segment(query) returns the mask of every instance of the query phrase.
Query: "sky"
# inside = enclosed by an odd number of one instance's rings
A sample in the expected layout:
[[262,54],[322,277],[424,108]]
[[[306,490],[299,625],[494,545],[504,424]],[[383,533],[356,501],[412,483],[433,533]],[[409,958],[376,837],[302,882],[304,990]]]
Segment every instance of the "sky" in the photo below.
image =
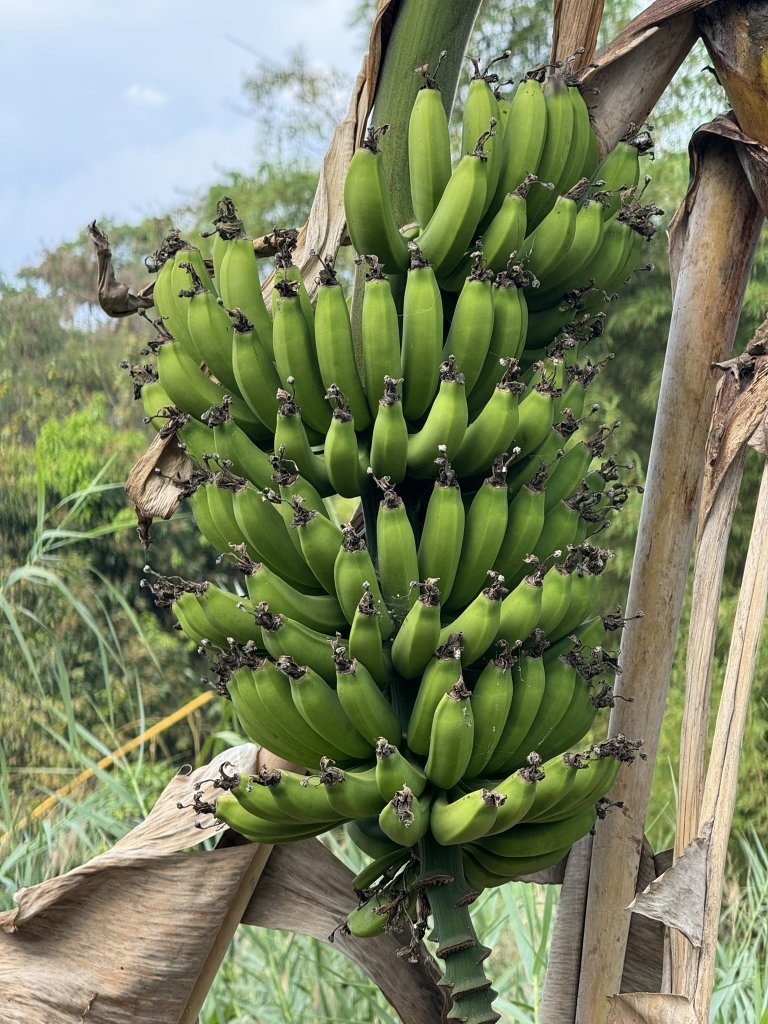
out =
[[244,111],[242,83],[259,58],[272,58],[280,65],[290,51],[300,46],[310,63],[333,66],[352,79],[359,67],[364,47],[361,30],[347,27],[353,0],[292,0],[284,4],[263,0],[55,0],[0,0],[0,217],[3,227],[0,249],[0,276],[9,279],[23,266],[35,262],[44,251],[72,238],[93,218],[131,222],[170,211],[191,194],[216,181],[224,170],[250,171],[254,163],[257,127]]

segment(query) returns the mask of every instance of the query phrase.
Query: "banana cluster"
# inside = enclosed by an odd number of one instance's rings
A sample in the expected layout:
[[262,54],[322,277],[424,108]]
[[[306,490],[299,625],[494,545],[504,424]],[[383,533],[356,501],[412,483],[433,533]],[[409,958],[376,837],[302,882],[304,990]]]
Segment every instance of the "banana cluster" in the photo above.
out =
[[[496,74],[476,68],[465,104],[460,159],[452,163],[447,119],[434,76],[427,70],[407,125],[411,192],[417,225],[395,223],[380,148],[387,128],[372,128],[351,162],[343,190],[349,233],[364,280],[357,337],[332,257],[324,259],[314,304],[292,259],[296,232],[274,230],[271,241],[277,252],[270,313],[264,301],[254,249],[229,199],[218,207],[211,269],[198,250],[172,231],[154,257],[157,365],[130,368],[148,420],[177,436],[197,465],[184,490],[200,532],[240,578],[234,590],[147,573],[145,583],[208,657],[217,690],[232,701],[245,733],[298,770],[264,768],[252,778],[222,770],[216,804],[193,804],[253,841],[284,844],[345,825],[350,839],[373,860],[355,881],[362,900],[346,924],[357,935],[373,934],[417,907],[427,847],[450,850],[473,893],[553,864],[593,826],[622,762],[633,760],[638,745],[620,737],[573,752],[612,698],[609,678],[618,669],[607,638],[624,620],[598,614],[603,573],[612,553],[592,542],[629,495],[615,458],[603,456],[617,424],[593,424],[586,391],[603,364],[591,357],[606,308],[637,262],[657,209],[638,201],[639,156],[649,144],[645,135],[619,143],[600,163],[584,97],[560,67],[526,76],[509,100],[498,97]],[[350,522],[339,524],[337,509],[353,507],[360,502]]]

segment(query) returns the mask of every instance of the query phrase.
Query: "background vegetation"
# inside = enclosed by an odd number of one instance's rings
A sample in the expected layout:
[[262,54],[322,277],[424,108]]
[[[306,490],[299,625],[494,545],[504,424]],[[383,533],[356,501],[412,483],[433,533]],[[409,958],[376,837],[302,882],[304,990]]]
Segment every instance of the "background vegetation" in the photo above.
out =
[[[228,708],[216,700],[193,718],[68,798],[51,818],[17,827],[44,796],[200,691],[201,661],[173,630],[172,616],[153,607],[138,584],[145,562],[192,579],[226,577],[182,511],[167,523],[155,523],[149,555],[140,548],[121,484],[150,436],[120,360],[144,361],[149,328],[137,317],[108,322],[95,304],[95,261],[84,231],[0,285],[0,717],[0,833],[16,828],[11,840],[0,843],[0,900],[8,907],[14,890],[71,867],[107,846],[142,817],[174,767],[238,740]],[[341,76],[306,68],[298,52],[282,67],[258,65],[242,88],[261,152],[251,175],[223,173],[219,182],[164,218],[101,225],[111,236],[118,275],[138,289],[147,281],[143,261],[174,223],[191,239],[209,226],[218,198],[231,195],[251,232],[303,223],[311,203],[320,159],[333,125],[344,109],[349,85]],[[652,269],[638,274],[609,315],[607,337],[616,356],[593,387],[603,420],[622,419],[617,450],[635,465],[638,484],[647,462],[671,303],[664,227],[684,192],[687,179],[686,142],[693,128],[724,107],[724,96],[696,50],[682,70],[656,116],[656,160],[646,168],[653,178],[648,195],[668,212],[647,252]],[[255,1021],[252,1006],[262,1004],[258,1020],[390,1020],[374,993],[342,958],[312,943],[249,931],[234,946],[206,1005],[204,1022]],[[717,1021],[757,1020],[768,1002],[765,916],[759,913],[768,896],[768,856],[757,838],[768,825],[765,790],[768,683],[763,649],[745,745],[732,851],[731,888],[715,1012]],[[508,1020],[530,1021],[544,975],[547,935],[557,893],[511,885],[484,898],[482,914],[486,936],[517,934],[519,948],[495,959]],[[512,46],[511,77],[546,58],[549,5],[530,0],[511,6],[503,0],[485,0],[472,51],[490,56]],[[671,844],[675,804],[676,753],[683,696],[683,630],[655,780],[650,831],[657,850]],[[730,552],[715,679],[721,679],[760,467],[750,456]],[[607,604],[621,603],[631,562],[640,499],[634,497],[604,540],[616,551]],[[749,286],[737,351],[765,315],[768,245],[762,242]],[[637,9],[632,0],[620,0],[608,6],[604,36],[611,36]],[[366,0],[353,10],[363,50],[374,2]],[[340,980],[317,995],[317,971]],[[293,990],[288,997],[283,981],[290,950]],[[734,912],[742,884],[741,913]]]

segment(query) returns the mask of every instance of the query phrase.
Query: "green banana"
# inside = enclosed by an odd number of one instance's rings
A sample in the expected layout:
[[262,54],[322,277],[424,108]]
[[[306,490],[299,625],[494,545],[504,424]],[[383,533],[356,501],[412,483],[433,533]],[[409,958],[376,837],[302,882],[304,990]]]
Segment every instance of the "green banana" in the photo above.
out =
[[268,795],[277,809],[299,821],[310,822],[326,822],[328,828],[340,823],[340,817],[337,811],[331,807],[326,790],[313,776],[306,776],[283,769],[279,773],[280,777],[277,783],[269,787]]
[[348,622],[353,622],[360,595],[368,584],[376,607],[380,614],[378,620],[382,639],[387,639],[392,632],[393,623],[381,594],[374,567],[364,539],[356,533],[355,529],[349,524],[342,524],[341,528],[343,539],[334,564],[334,579],[335,591]]
[[401,360],[400,337],[397,309],[389,282],[384,275],[382,265],[375,256],[359,256],[355,262],[367,265],[365,277],[361,317],[361,342],[366,396],[371,416],[376,419],[379,409],[379,403],[386,377],[396,380],[400,377]]
[[325,398],[326,388],[321,377],[313,338],[300,300],[298,283],[289,281],[279,281],[274,290],[273,301],[273,340],[276,369],[284,386],[292,386],[294,390],[293,399],[301,409],[303,420],[312,428],[324,434],[330,423],[331,409]]
[[334,658],[336,665],[336,693],[343,710],[356,730],[374,747],[380,736],[385,735],[394,738],[399,738],[400,726],[392,706],[382,693],[373,677],[362,663],[353,658],[348,658],[346,650],[340,646],[334,650]]
[[252,411],[270,432],[274,432],[278,406],[276,394],[280,387],[280,379],[267,349],[255,332],[253,323],[243,315],[241,310],[237,307],[230,310],[229,315],[233,320],[232,331],[231,365],[238,391]]
[[336,672],[333,657],[333,644],[337,638],[319,632],[287,616],[272,613],[268,605],[263,602],[256,605],[254,615],[256,623],[262,628],[264,645],[271,656],[276,659],[284,656],[299,655],[303,662],[330,684],[335,684]]
[[489,870],[477,860],[475,845],[470,845],[462,850],[465,878],[477,891],[506,884],[529,875],[533,875],[557,863],[565,857],[569,850],[570,846],[543,855],[508,858],[503,862],[496,861],[497,866],[503,863],[504,875]]
[[379,825],[379,812],[382,807],[377,807],[375,816],[370,816],[349,821],[345,826],[347,835],[357,848],[370,857],[383,857],[395,851],[401,854],[408,854],[408,850],[403,850],[385,836]]
[[637,187],[639,179],[639,156],[653,148],[653,141],[648,132],[635,133],[634,126],[600,162],[591,176],[593,182],[601,182],[600,187],[613,193],[612,199],[604,210],[604,217],[607,221],[618,212],[621,201],[621,192]]
[[269,661],[265,660],[249,669],[238,669],[227,682],[227,687],[237,714],[248,736],[271,751],[275,755],[303,765],[317,764],[326,751],[324,741],[304,720],[295,708],[285,676]]
[[216,216],[212,222],[214,228],[212,232],[201,233],[203,238],[213,236],[211,251],[215,282],[217,290],[221,294],[221,267],[230,242],[239,236],[243,230],[243,222],[239,219],[234,202],[230,196],[223,196],[216,204]]
[[525,819],[538,794],[538,789],[544,775],[541,769],[541,758],[535,753],[531,753],[525,760],[526,766],[514,772],[506,778],[494,784],[494,791],[507,798],[500,806],[495,821],[486,834],[492,835],[506,831]]
[[274,319],[275,309],[279,301],[279,290],[290,286],[294,289],[298,288],[298,296],[301,309],[309,335],[311,347],[315,347],[314,308],[308,294],[301,269],[293,261],[293,256],[298,244],[298,232],[294,229],[276,229],[264,240],[272,242],[276,250],[275,254],[272,296],[273,334],[273,351],[274,349]]
[[455,786],[463,776],[472,754],[474,723],[470,700],[471,694],[461,678],[441,699],[435,710],[431,728],[428,753],[424,771],[428,779],[439,788],[448,790]]
[[549,634],[552,642],[569,635],[584,622],[590,619],[595,614],[601,591],[602,574],[613,554],[609,549],[600,549],[587,545],[582,545],[577,553],[581,560],[572,576],[571,592],[568,608],[558,624]]
[[288,677],[294,703],[301,716],[322,738],[327,745],[329,755],[333,756],[340,751],[342,756],[363,760],[370,755],[370,743],[357,731],[345,712],[337,693],[322,676],[306,665],[299,665],[291,656],[283,655],[276,659],[276,667]]
[[488,216],[494,216],[502,205],[506,195],[513,192],[524,180],[527,174],[537,174],[543,180],[551,180],[538,173],[547,134],[547,123],[548,113],[546,100],[536,73],[526,76],[518,86],[510,102],[502,148],[502,167],[497,186],[488,211]]
[[573,129],[567,161],[559,178],[555,183],[556,194],[562,195],[576,183],[582,176],[590,174],[594,169],[594,165],[588,166],[594,133],[591,125],[589,111],[576,81],[571,78],[570,74],[566,73],[565,79],[568,85],[568,96],[573,112]]
[[468,400],[470,417],[473,421],[493,394],[493,390],[510,364],[507,360],[517,360],[524,348],[528,325],[528,312],[523,286],[532,279],[521,267],[510,263],[505,270],[497,275],[492,291],[494,311],[493,327],[488,352],[478,379]]
[[461,493],[454,470],[443,452],[437,460],[438,474],[428,502],[418,547],[419,576],[424,579],[437,579],[440,584],[440,593],[445,601],[449,597],[455,580],[461,549],[466,516]]
[[[161,384],[176,407],[199,419],[210,407],[221,404],[227,391],[203,372],[193,359],[188,356],[177,341],[163,343],[158,353],[158,371]],[[265,427],[239,395],[233,395],[230,404],[230,414],[251,440],[258,440],[265,437]]]
[[[304,509],[302,499],[294,498],[292,504],[294,511],[291,527],[298,535],[302,554],[308,567],[327,593],[338,597],[334,575],[334,568],[343,538],[341,530],[327,518],[313,509]],[[346,610],[340,600],[339,602],[346,617]]]
[[[566,557],[562,563],[552,565],[546,572],[542,581],[542,592],[541,609],[537,625],[547,637],[551,636],[559,623],[566,613],[570,604],[573,568],[573,563]],[[559,549],[552,553],[555,558],[560,558],[563,554]]]
[[414,422],[423,416],[433,400],[440,381],[440,356],[443,340],[443,307],[439,287],[432,266],[424,260],[415,243],[409,241],[410,262],[403,296],[401,370],[404,381],[403,412],[407,421]]
[[221,297],[227,310],[239,309],[254,326],[254,332],[264,351],[271,359],[273,355],[272,332],[272,321],[265,304],[253,243],[242,230],[226,244],[225,252],[216,276]]
[[523,560],[530,565],[533,561],[534,567],[502,601],[497,638],[510,643],[525,641],[539,624],[542,612],[544,567],[533,555]]
[[442,697],[456,685],[461,677],[461,636],[454,635],[444,644],[436,650],[424,669],[406,731],[408,748],[417,754],[428,755],[432,723],[435,711]]
[[324,457],[326,469],[330,482],[337,494],[347,498],[354,498],[360,495],[363,484],[359,463],[359,452],[355,421],[345,397],[335,385],[331,385],[325,396],[336,401],[324,446]]
[[407,268],[408,252],[406,241],[399,231],[394,219],[379,146],[380,139],[389,129],[388,124],[378,127],[369,127],[365,140],[355,152],[347,170],[344,187],[344,206],[348,232],[356,251],[363,254],[372,253],[377,256],[387,274],[401,273]]
[[493,87],[498,81],[498,75],[490,70],[493,65],[508,58],[512,52],[508,50],[493,60],[482,71],[478,60],[473,57],[469,58],[474,67],[474,73],[471,78],[464,104],[462,119],[461,153],[470,152],[479,136],[492,124],[493,132],[485,144],[484,151],[487,158],[486,169],[486,196],[483,206],[481,217],[485,214],[492,201],[498,183],[502,165],[503,137],[503,127],[500,123],[499,104]]
[[252,609],[238,596],[211,584],[198,598],[199,605],[206,618],[219,635],[223,634],[229,637],[236,637],[239,643],[252,642],[263,649],[263,637],[260,629],[254,622]]
[[167,322],[173,336],[183,347],[186,353],[196,362],[204,361],[202,354],[198,352],[194,339],[188,330],[188,301],[179,294],[189,287],[190,276],[187,268],[190,264],[206,289],[215,297],[216,292],[200,250],[187,242],[181,242],[181,246],[176,253],[171,266],[168,292],[173,308],[173,314]]
[[588,753],[589,759],[586,767],[578,771],[574,780],[566,789],[565,793],[557,796],[558,786],[556,781],[552,786],[554,799],[545,810],[539,812],[535,820],[545,822],[562,820],[592,805],[609,791],[615,781],[622,763],[632,763],[638,751],[641,741],[628,741],[622,734],[617,736],[591,747]]
[[[537,168],[525,168],[536,172],[540,180],[558,183],[569,161],[574,127],[574,109],[566,82],[561,74],[556,73],[549,76],[542,88],[547,110],[545,141]],[[550,210],[554,202],[554,192],[539,191],[534,195],[528,195],[528,222],[530,228],[534,228]]]
[[451,459],[461,444],[466,430],[468,416],[463,374],[456,370],[453,358],[449,357],[440,367],[440,388],[420,430],[408,436],[407,445],[407,468],[412,476],[423,478],[437,475],[436,454]]
[[416,242],[424,258],[431,264],[438,279],[449,275],[454,271],[474,239],[484,208],[487,195],[487,181],[485,145],[493,133],[495,122],[477,140],[473,149],[463,155],[446,186],[435,210],[428,223],[417,237]]
[[576,669],[571,665],[559,659],[545,666],[545,683],[544,694],[538,711],[526,735],[521,742],[517,752],[511,758],[511,762],[523,758],[526,751],[537,750],[542,747],[551,731],[556,727],[571,701],[578,682]]
[[378,621],[380,615],[370,591],[370,583],[368,583],[356,608],[349,634],[348,649],[350,657],[357,659],[371,674],[381,689],[387,688],[393,676],[391,662],[384,649]]
[[595,823],[596,815],[593,807],[556,822],[519,824],[508,832],[478,838],[474,845],[503,858],[512,858],[528,856],[540,856],[572,844],[588,833]]
[[503,576],[491,570],[486,574],[491,577],[491,581],[455,619],[443,627],[440,633],[439,644],[445,644],[451,634],[462,633],[464,640],[462,660],[463,665],[470,665],[484,654],[496,638],[499,625],[502,600],[508,592],[503,585]]
[[558,501],[567,499],[574,493],[588,472],[591,462],[603,454],[607,440],[620,424],[617,420],[611,428],[604,424],[599,427],[595,433],[585,440],[576,440],[574,444],[566,450],[564,455],[552,469],[547,484],[545,498],[545,508],[548,512]]
[[583,269],[588,266],[598,253],[602,244],[605,226],[603,214],[605,202],[605,193],[598,193],[588,198],[578,211],[576,216],[573,237],[565,256],[554,269],[545,276],[546,288],[526,289],[526,297],[529,309],[533,311],[539,311],[558,304],[566,292],[571,281],[580,279]]
[[412,679],[420,675],[438,646],[440,634],[440,591],[434,578],[427,578],[426,582],[411,581],[411,587],[422,590],[406,615],[393,641],[391,652],[392,663],[396,672],[404,679]]
[[332,256],[326,256],[317,279],[318,287],[314,318],[316,354],[321,378],[325,389],[335,388],[341,391],[354,419],[357,430],[365,430],[371,422],[371,416],[356,362],[349,313],[343,290],[337,279]]
[[233,470],[236,474],[245,478],[258,488],[270,486],[271,468],[268,455],[255,444],[233,419],[229,411],[230,401],[226,395],[221,405],[210,407],[203,415],[204,421],[213,431],[213,450],[218,453],[220,459],[230,463]]
[[319,632],[331,634],[347,625],[337,600],[331,595],[307,594],[296,589],[280,574],[274,571],[265,564],[244,559],[243,552],[239,552],[238,566],[246,573],[246,586],[250,600],[254,607],[263,602],[267,603],[277,614],[285,615]]
[[352,885],[355,892],[366,892],[380,879],[386,874],[390,874],[392,869],[399,867],[406,859],[410,859],[409,851],[396,849],[375,859],[358,873],[353,880]]
[[517,582],[518,571],[522,568],[525,556],[531,553],[538,540],[544,524],[545,514],[545,498],[546,466],[539,463],[532,478],[515,492],[509,504],[506,532],[493,567],[504,575],[513,584]]
[[[406,876],[407,872],[403,872],[396,878],[388,882],[385,887],[377,891],[347,916],[345,923],[346,930],[355,937],[366,938],[382,934],[388,927],[399,928],[405,922],[414,918],[416,897],[413,889]],[[407,851],[403,850],[402,855],[407,857]],[[386,843],[392,842],[385,838]]]
[[510,451],[515,438],[519,417],[519,396],[526,388],[517,378],[518,368],[515,360],[505,360],[506,367],[489,400],[474,420],[469,424],[453,461],[454,468],[459,477],[474,476],[488,468],[496,456]]
[[371,468],[376,476],[389,478],[394,484],[400,483],[405,477],[407,469],[408,445],[408,430],[404,415],[404,409],[398,387],[403,382],[386,375],[383,379],[384,389],[383,394],[379,401],[379,414],[374,422],[371,439],[370,458]]
[[382,736],[376,742],[376,763],[375,774],[377,786],[383,799],[390,800],[398,790],[407,785],[416,797],[420,797],[426,788],[428,781],[423,769],[406,758],[395,745]]
[[390,486],[388,478],[375,481],[384,491],[379,507],[376,523],[378,571],[382,595],[389,611],[396,622],[401,622],[418,596],[411,585],[418,574],[418,559],[416,541],[404,502]]
[[541,558],[549,557],[553,552],[581,540],[586,532],[586,523],[598,523],[603,518],[599,508],[602,497],[600,492],[592,491],[587,484],[583,482],[570,497],[555,504],[546,515],[542,531],[534,548],[534,553]]
[[379,815],[379,827],[390,840],[404,847],[413,847],[429,830],[431,797],[427,795],[417,799],[407,785],[402,787],[382,809]]
[[268,458],[273,469],[271,481],[278,489],[281,502],[293,507],[296,498],[299,504],[306,508],[314,510],[324,517],[329,518],[328,511],[320,494],[311,482],[301,475],[297,466],[294,462],[286,457],[285,448],[278,446],[274,455]]
[[490,475],[485,479],[477,491],[467,512],[460,556],[455,581],[448,599],[443,602],[443,608],[446,613],[454,613],[468,605],[477,595],[484,585],[489,570],[493,566],[504,538],[507,525],[508,501],[505,459],[501,456],[493,462]]
[[296,822],[296,816],[288,814],[277,807],[270,793],[271,789],[281,780],[282,773],[276,769],[271,769],[266,765],[262,765],[257,775],[253,776],[229,775],[222,766],[220,778],[215,781],[214,786],[234,795],[243,809],[256,816],[269,821]]
[[493,755],[501,735],[501,727],[508,717],[513,695],[512,668],[516,661],[520,643],[513,647],[501,640],[497,645],[497,652],[485,665],[472,690],[471,704],[475,725],[472,755],[466,769],[466,778],[478,778]]
[[513,758],[526,736],[537,714],[544,695],[546,677],[542,655],[546,642],[534,634],[534,642],[530,643],[513,670],[513,696],[508,716],[495,750],[485,768],[486,774],[492,778],[505,771],[512,771],[524,764],[524,758],[514,763]]
[[408,129],[408,154],[410,189],[414,214],[420,226],[426,225],[432,216],[451,176],[451,153],[448,120],[436,78],[441,63],[447,52],[443,51],[432,75],[427,64],[415,70],[424,80],[418,92],[410,113]]
[[[493,328],[494,305],[492,291],[493,272],[484,266],[482,253],[478,253],[459,295],[442,351],[442,355],[437,361],[445,361],[452,355],[464,373],[466,394],[470,394],[481,373],[490,344]],[[404,365],[403,371],[406,376],[406,386],[409,379]],[[442,343],[442,331],[439,340]]]
[[556,273],[566,260],[575,236],[579,202],[585,194],[589,184],[587,179],[583,178],[564,194],[557,197],[551,210],[540,221],[522,243],[522,250],[527,256],[527,269],[540,281],[547,281],[550,275]]
[[291,394],[281,389],[278,393],[278,411],[274,439],[275,451],[282,449],[286,458],[295,464],[300,474],[308,480],[322,496],[328,496],[334,492],[329,479],[324,457],[313,452],[303,421],[302,411]]
[[[357,826],[362,826],[364,819],[379,814],[384,804],[376,782],[374,768],[343,771],[338,768],[328,758],[322,758],[321,763],[320,782],[327,787],[329,803],[343,816],[356,820]],[[348,826],[351,835],[352,831]]]
[[554,401],[558,393],[548,378],[543,364],[537,364],[541,380],[530,389],[520,401],[518,425],[515,437],[515,446],[518,450],[512,461],[518,461],[536,450],[550,433],[554,417]]
[[283,519],[276,507],[263,493],[247,486],[233,495],[232,508],[237,525],[245,541],[251,557],[264,564],[276,575],[285,579],[288,584],[300,588],[318,589],[321,585],[301,554],[294,546]]
[[178,266],[187,271],[189,278],[187,286],[179,291],[179,297],[186,300],[188,333],[192,337],[194,350],[222,385],[238,396],[239,392],[232,364],[232,333],[229,318],[223,305],[216,295],[206,287],[190,262],[182,261]]
[[250,814],[242,808],[234,795],[225,792],[218,798],[214,812],[216,819],[224,823],[252,842],[267,844],[295,842],[320,834],[328,830],[329,824],[324,822],[312,824],[295,822],[291,823],[270,822]]
[[430,826],[433,836],[440,845],[453,845],[469,843],[486,835],[495,822],[499,808],[507,798],[486,788],[474,790],[449,803],[447,793],[439,793],[431,809]]
[[483,253],[488,266],[493,271],[497,273],[504,271],[512,257],[522,253],[527,226],[527,195],[532,185],[539,184],[547,188],[552,187],[547,183],[540,183],[535,174],[526,174],[522,182],[512,191],[505,195],[502,204],[482,235]]

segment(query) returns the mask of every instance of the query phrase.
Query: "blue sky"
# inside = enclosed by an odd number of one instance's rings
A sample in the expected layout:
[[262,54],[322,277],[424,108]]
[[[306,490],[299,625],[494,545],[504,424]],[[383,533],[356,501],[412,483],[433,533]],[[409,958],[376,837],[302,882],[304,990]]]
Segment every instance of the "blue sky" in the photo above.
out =
[[218,170],[249,170],[255,157],[255,125],[243,112],[241,81],[253,70],[256,54],[281,62],[290,50],[301,47],[311,63],[332,65],[351,77],[357,72],[363,53],[362,32],[346,27],[353,0],[293,0],[284,4],[262,0],[152,0],[0,0],[0,139],[0,217],[3,223],[0,276],[10,277],[46,249],[72,237],[91,219],[107,217],[128,221],[166,212],[198,189],[216,180]]

